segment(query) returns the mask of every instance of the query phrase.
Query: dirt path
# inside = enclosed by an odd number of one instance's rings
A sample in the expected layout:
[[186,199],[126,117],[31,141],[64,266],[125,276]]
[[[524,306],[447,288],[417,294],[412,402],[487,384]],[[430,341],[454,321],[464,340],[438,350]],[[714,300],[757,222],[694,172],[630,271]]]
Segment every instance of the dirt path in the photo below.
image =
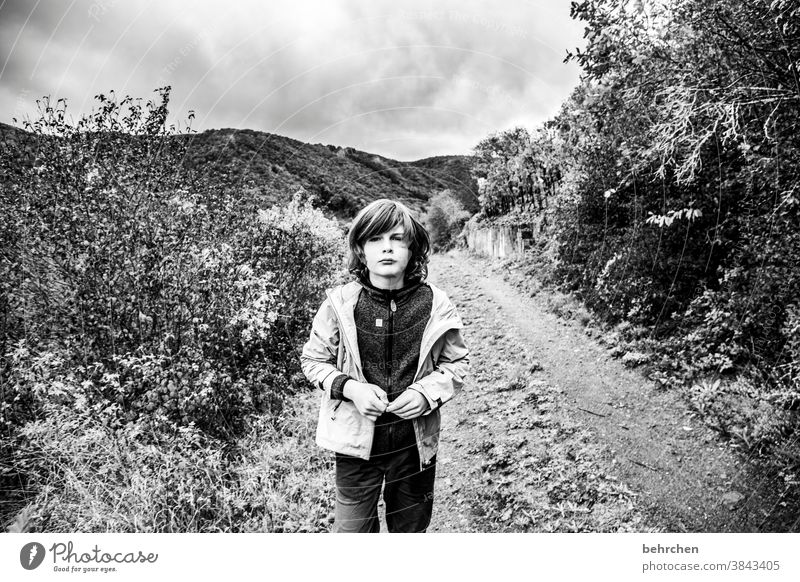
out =
[[445,289],[458,307],[465,324],[465,338],[471,350],[472,375],[467,388],[443,408],[442,440],[438,458],[436,500],[431,531],[757,531],[767,513],[768,501],[753,494],[753,476],[742,471],[733,452],[708,429],[693,418],[678,396],[660,390],[636,371],[625,368],[575,323],[562,321],[544,309],[542,297],[528,298],[492,270],[491,263],[460,251],[433,257],[429,279]]

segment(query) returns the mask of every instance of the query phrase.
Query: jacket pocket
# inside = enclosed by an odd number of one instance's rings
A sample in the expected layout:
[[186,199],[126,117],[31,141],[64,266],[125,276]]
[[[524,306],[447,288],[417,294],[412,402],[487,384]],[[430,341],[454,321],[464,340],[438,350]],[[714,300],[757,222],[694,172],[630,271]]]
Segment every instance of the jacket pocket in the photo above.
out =
[[331,441],[341,445],[358,446],[359,436],[363,430],[362,423],[358,416],[359,414],[352,403],[341,401],[327,400],[324,405],[323,413],[318,428],[319,433]]

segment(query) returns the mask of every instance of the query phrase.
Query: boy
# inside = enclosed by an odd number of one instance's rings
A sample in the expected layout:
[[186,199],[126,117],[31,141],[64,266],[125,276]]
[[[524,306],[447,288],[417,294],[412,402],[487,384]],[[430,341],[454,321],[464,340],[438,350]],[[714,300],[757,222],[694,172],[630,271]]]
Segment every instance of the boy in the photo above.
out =
[[430,250],[429,235],[404,204],[381,198],[361,210],[351,224],[348,237],[350,250],[349,269],[356,280],[326,291],[327,298],[315,315],[310,336],[301,354],[302,371],[310,382],[323,391],[316,440],[318,445],[336,452],[336,500],[333,532],[379,532],[377,506],[383,481],[387,528],[390,532],[425,532],[431,520],[436,455],[440,428],[440,407],[461,388],[469,370],[469,352],[461,336],[462,322],[453,304],[442,290],[425,281]]

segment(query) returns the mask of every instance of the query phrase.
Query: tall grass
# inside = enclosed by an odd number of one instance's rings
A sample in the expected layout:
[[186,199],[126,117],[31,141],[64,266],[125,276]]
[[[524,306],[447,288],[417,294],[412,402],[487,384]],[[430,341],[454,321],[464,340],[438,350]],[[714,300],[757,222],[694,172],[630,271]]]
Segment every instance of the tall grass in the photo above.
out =
[[209,437],[195,428],[170,425],[162,421],[129,423],[120,428],[110,428],[105,415],[49,404],[45,418],[27,424],[21,431],[15,462],[27,470],[30,500],[10,529],[14,531],[87,532],[312,532],[328,530],[332,496],[332,460],[314,444],[313,394],[303,394],[279,418],[253,417],[246,433],[234,443],[225,443]]

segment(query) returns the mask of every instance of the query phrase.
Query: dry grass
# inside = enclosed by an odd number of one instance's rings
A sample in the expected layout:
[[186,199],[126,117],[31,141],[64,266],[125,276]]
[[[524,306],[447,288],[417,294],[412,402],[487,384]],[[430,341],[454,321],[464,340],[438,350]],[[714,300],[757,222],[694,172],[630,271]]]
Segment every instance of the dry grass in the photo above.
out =
[[160,425],[131,424],[114,430],[103,424],[103,416],[88,412],[82,414],[67,408],[51,408],[45,420],[28,424],[23,431],[17,461],[27,472],[30,501],[7,528],[13,531],[82,532],[234,532],[327,531],[333,496],[332,460],[313,443],[315,417],[311,400],[316,400],[316,394],[300,395],[294,405],[272,424],[263,417],[253,419],[246,435],[229,447],[192,428]]

